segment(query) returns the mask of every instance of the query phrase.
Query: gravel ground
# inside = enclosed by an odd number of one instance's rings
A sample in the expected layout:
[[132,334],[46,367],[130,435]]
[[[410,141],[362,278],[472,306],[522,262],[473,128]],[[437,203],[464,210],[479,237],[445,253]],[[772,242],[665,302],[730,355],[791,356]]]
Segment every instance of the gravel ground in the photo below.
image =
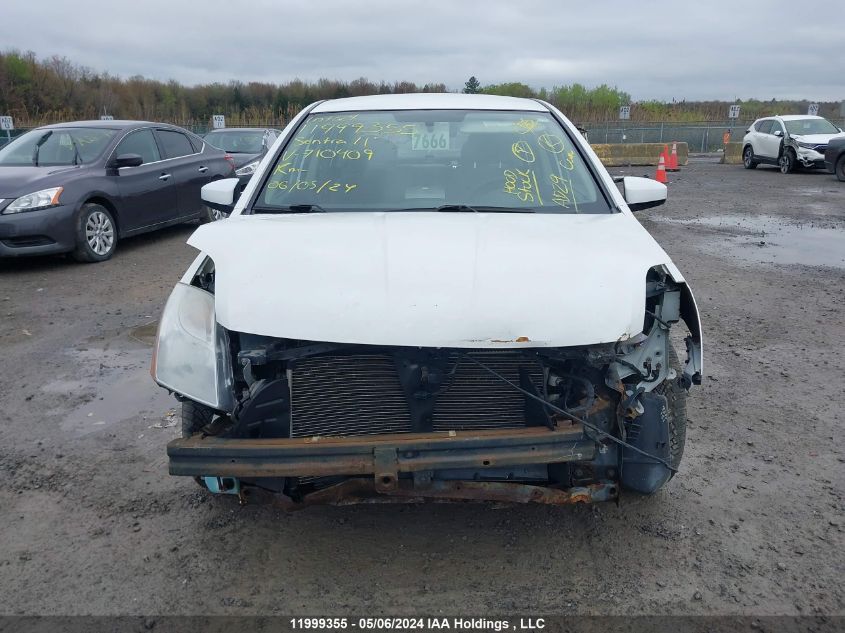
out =
[[[684,271],[698,297],[705,330],[705,383],[690,396],[687,448],[680,474],[654,498],[623,497],[620,504],[555,508],[454,505],[315,508],[290,515],[266,506],[239,507],[232,498],[212,498],[191,481],[167,476],[165,444],[177,435],[172,400],[152,384],[147,373],[152,327],[172,286],[195,254],[184,242],[193,227],[179,227],[122,243],[113,261],[84,266],[59,258],[0,261],[0,408],[3,420],[0,432],[0,614],[418,614],[422,613],[741,614],[843,614],[843,460],[842,442],[845,323],[845,186],[823,173],[785,175],[764,167],[753,172],[701,161],[671,176],[669,204],[641,213],[641,219]],[[613,171],[639,175],[649,168]]]

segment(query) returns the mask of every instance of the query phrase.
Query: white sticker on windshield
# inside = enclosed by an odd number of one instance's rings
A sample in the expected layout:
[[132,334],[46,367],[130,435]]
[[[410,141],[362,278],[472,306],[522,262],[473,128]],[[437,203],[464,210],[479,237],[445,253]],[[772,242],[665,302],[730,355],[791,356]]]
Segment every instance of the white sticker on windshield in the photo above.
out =
[[412,149],[421,151],[442,150],[446,150],[450,149],[450,137],[449,124],[445,122],[434,123],[431,127],[424,125],[418,125],[415,130],[412,140]]

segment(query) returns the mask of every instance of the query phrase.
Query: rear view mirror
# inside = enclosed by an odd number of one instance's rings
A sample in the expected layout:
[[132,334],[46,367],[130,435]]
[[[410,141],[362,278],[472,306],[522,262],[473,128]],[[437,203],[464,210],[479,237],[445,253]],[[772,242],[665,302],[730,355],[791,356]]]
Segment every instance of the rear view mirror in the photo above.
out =
[[237,200],[236,193],[239,187],[240,181],[238,178],[229,178],[211,182],[203,186],[201,190],[201,197],[204,203],[210,207],[227,213],[231,213]]
[[637,211],[662,205],[666,202],[668,191],[667,187],[663,184],[647,178],[637,177],[625,177],[621,179],[622,185],[622,193],[631,211]]
[[117,168],[126,167],[136,167],[143,164],[143,159],[140,155],[128,153],[119,155],[115,160],[115,165]]

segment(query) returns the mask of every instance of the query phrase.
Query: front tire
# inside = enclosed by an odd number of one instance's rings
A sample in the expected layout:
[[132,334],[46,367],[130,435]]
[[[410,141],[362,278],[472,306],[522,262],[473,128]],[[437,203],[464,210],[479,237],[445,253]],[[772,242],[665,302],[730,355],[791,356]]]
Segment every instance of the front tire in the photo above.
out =
[[797,159],[794,151],[791,148],[784,151],[779,159],[779,165],[781,173],[786,174],[794,172],[797,163]]
[[758,166],[758,162],[754,158],[753,148],[749,144],[745,149],[743,153],[743,165],[745,169],[754,169]]
[[[677,469],[680,464],[684,450],[686,435],[687,411],[687,391],[680,386],[678,378],[674,380],[665,382],[656,388],[655,392],[665,396],[667,400],[666,414],[668,419],[670,448],[669,462],[673,468]],[[679,378],[682,373],[683,369],[674,348],[670,344],[669,351],[669,366],[674,369]]]
[[181,433],[183,438],[189,438],[193,435],[200,432],[202,429],[211,423],[214,416],[214,411],[208,407],[190,400],[185,400],[182,402],[181,423]]
[[76,247],[72,254],[73,258],[81,262],[101,262],[111,258],[116,248],[118,239],[116,223],[110,211],[101,205],[93,203],[86,203],[82,207],[77,220],[76,233]]
[[845,181],[845,154],[838,159],[835,168],[835,175],[839,181]]

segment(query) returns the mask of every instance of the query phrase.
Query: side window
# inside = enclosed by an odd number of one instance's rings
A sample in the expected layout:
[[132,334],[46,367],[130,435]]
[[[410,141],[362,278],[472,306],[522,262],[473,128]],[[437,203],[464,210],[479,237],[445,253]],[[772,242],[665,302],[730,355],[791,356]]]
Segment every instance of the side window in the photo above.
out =
[[201,151],[203,146],[203,141],[199,138],[193,135],[189,135],[188,137],[194,151],[193,153],[197,153]]
[[767,119],[761,121],[757,123],[755,128],[758,132],[766,134],[770,133],[773,121],[771,119]]
[[781,123],[778,121],[774,120],[773,119],[770,133],[775,134],[779,130],[782,134],[783,132],[783,127]]
[[154,162],[160,160],[160,154],[151,130],[147,129],[132,132],[125,137],[118,145],[114,155],[119,156],[123,154],[136,154],[141,156],[144,163]]
[[166,158],[174,158],[189,155],[195,152],[187,136],[179,132],[168,130],[162,130],[160,129],[156,132],[162,144],[164,153]]

